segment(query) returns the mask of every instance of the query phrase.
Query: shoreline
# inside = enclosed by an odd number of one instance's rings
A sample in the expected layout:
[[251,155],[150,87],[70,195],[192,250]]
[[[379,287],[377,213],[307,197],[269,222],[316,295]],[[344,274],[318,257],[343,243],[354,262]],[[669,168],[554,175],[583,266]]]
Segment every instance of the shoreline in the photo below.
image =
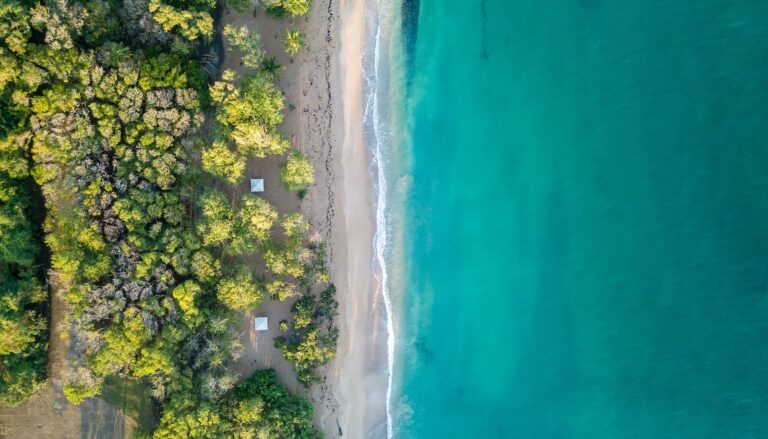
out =
[[[364,119],[365,111],[365,91],[362,65],[365,34],[364,1],[343,0],[336,7],[340,22],[335,30],[340,42],[332,52],[330,96],[335,116],[332,125],[333,137],[337,144],[331,155],[341,176],[328,193],[330,203],[339,216],[333,223],[329,245],[329,263],[331,278],[338,288],[339,314],[337,321],[340,332],[337,356],[328,367],[325,382],[313,393],[317,404],[316,419],[323,433],[330,438],[348,437],[355,438],[386,437],[387,333],[379,281],[374,274],[374,240],[376,233],[376,210],[372,170],[373,158],[365,139]],[[333,20],[331,16],[316,13],[310,17],[310,29],[313,19]],[[334,6],[331,0],[323,4],[330,13]],[[316,169],[320,169],[321,163],[315,163]]]

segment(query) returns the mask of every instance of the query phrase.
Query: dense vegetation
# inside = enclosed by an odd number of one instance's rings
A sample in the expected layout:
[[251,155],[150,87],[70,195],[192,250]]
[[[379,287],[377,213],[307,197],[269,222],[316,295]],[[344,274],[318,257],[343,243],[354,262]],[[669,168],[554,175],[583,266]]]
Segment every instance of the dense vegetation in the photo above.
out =
[[311,0],[262,0],[261,3],[271,14],[278,16],[284,16],[289,14],[293,16],[300,16],[308,14],[311,4]]
[[[10,46],[0,47],[0,404],[8,406],[18,405],[45,384],[46,376],[47,331],[46,306],[48,292],[44,280],[43,252],[40,227],[37,212],[41,207],[34,195],[34,183],[30,176],[30,162],[29,151],[12,140],[10,133],[26,129],[26,111],[16,106],[7,85],[17,73],[11,70],[17,67],[5,53],[15,44],[11,42]],[[13,28],[3,19],[0,23],[0,37],[13,40]],[[7,15],[10,6],[2,5],[0,9],[0,17]]]
[[[5,404],[16,404],[44,383],[46,321],[41,305],[47,297],[40,271],[40,252],[31,218],[29,187],[32,176],[46,200],[45,241],[51,253],[50,265],[73,311],[67,323],[70,348],[65,394],[74,404],[101,393],[106,378],[115,377],[146,382],[163,410],[155,438],[282,437],[315,437],[310,405],[281,389],[270,372],[260,372],[240,383],[227,366],[242,352],[235,328],[238,312],[256,309],[265,297],[280,300],[300,298],[295,307],[297,323],[279,344],[296,367],[303,382],[309,383],[315,367],[331,359],[336,331],[319,323],[331,318],[335,304],[324,263],[324,248],[299,213],[280,214],[264,199],[248,195],[237,200],[204,184],[206,179],[217,178],[231,185],[243,182],[246,158],[285,154],[290,145],[276,128],[282,123],[283,97],[271,81],[273,71],[256,71],[241,78],[228,71],[210,85],[215,69],[211,64],[214,1],[174,2],[127,0],[121,4],[103,0],[0,1],[0,203],[0,262],[2,287],[0,355],[3,359],[0,394]],[[245,67],[260,68],[265,58],[257,37],[244,29],[224,28],[232,47],[243,52]],[[292,154],[283,169],[283,181],[289,190],[300,190],[312,183],[311,164],[299,153]],[[247,255],[262,255],[268,271],[258,275],[240,261]],[[308,2],[288,1],[272,7],[297,15],[307,13]],[[319,299],[312,292],[324,289]]]
[[[48,297],[47,289],[41,282],[39,232],[29,209],[32,205],[28,187],[28,181],[12,179],[7,173],[0,173],[0,404],[8,406],[18,405],[45,384],[47,326],[44,305]],[[0,158],[3,165],[8,164],[4,153]]]

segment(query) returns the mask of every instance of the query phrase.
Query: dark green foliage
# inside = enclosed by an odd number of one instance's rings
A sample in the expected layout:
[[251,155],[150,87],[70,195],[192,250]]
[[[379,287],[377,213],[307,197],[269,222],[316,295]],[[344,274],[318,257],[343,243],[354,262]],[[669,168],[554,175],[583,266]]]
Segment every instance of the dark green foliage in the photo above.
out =
[[264,60],[261,67],[262,72],[274,77],[283,69],[283,66],[278,63],[277,62],[275,57],[271,57]]
[[310,404],[303,399],[292,395],[284,388],[277,383],[275,372],[270,369],[256,372],[222,397],[216,404],[198,401],[183,392],[176,394],[166,406],[159,426],[154,435],[155,439],[240,438],[273,438],[312,439],[322,437],[313,424],[313,410]]
[[29,176],[29,149],[26,141],[18,138],[13,134],[25,128],[28,110],[14,103],[9,85],[18,73],[18,65],[14,51],[23,50],[23,42],[29,33],[22,5],[12,3],[0,5],[0,72],[0,405],[16,406],[40,389],[46,382],[47,324],[45,304],[48,298],[47,290],[41,281],[44,270],[40,236],[41,232],[34,210],[35,200],[30,191],[33,184]]
[[242,12],[247,10],[253,6],[253,0],[229,0],[227,3],[231,8],[237,11]]
[[25,187],[30,183],[11,179],[0,173],[0,405],[16,406],[42,387],[46,380],[45,368],[47,343],[47,324],[44,305],[48,297],[47,291],[41,282],[39,232],[32,221],[33,215],[29,210],[32,200]]
[[293,362],[299,379],[305,386],[320,380],[315,374],[315,370],[318,366],[328,363],[336,353],[336,344],[338,337],[338,331],[332,324],[337,311],[338,304],[335,298],[335,287],[331,285],[317,296],[310,294],[305,295],[294,304],[292,310],[295,319],[289,327],[290,334],[275,339],[275,347],[281,350],[288,361]]

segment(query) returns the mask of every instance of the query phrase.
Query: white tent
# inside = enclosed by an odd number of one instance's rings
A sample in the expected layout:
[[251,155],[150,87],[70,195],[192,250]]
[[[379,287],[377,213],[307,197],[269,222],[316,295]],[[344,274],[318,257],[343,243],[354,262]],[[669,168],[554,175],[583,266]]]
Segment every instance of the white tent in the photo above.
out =
[[264,192],[264,179],[250,179],[250,191],[253,192]]
[[268,318],[266,317],[255,317],[254,322],[254,327],[256,331],[267,331],[268,329]]

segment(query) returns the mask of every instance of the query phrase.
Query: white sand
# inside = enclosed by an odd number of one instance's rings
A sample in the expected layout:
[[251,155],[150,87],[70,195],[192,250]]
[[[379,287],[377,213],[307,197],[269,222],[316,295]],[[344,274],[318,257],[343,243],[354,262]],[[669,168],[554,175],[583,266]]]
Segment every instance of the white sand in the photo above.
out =
[[[334,108],[342,107],[343,133],[340,155],[342,180],[335,192],[335,210],[340,214],[343,225],[334,229],[331,241],[334,254],[331,276],[337,285],[340,308],[338,323],[341,332],[337,357],[328,370],[323,403],[318,412],[320,424],[327,437],[365,438],[384,435],[386,386],[386,327],[381,316],[382,308],[377,280],[373,277],[373,239],[375,231],[375,208],[373,199],[370,149],[365,145],[363,127],[364,102],[362,69],[361,65],[364,35],[363,0],[346,0],[339,6],[341,21],[339,32],[338,73],[331,76],[339,85],[332,88],[331,93]],[[314,14],[310,21],[323,19],[316,3]]]

